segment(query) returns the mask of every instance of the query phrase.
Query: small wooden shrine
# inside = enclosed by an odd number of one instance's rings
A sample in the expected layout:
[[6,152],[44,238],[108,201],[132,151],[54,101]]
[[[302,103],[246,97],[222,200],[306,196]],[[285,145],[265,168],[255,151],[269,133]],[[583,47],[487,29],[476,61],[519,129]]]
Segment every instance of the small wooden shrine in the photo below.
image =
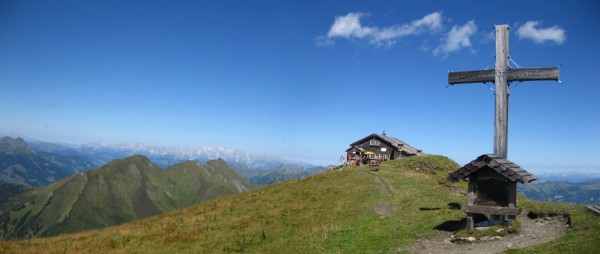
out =
[[521,208],[516,208],[516,201],[517,183],[528,183],[537,180],[537,178],[511,161],[492,155],[482,155],[472,161],[448,176],[449,180],[454,181],[468,179],[468,197],[467,204],[461,208],[467,213],[467,218],[466,229],[470,230],[474,228],[473,214],[490,214],[492,224],[501,224],[512,223],[516,215],[521,214]]

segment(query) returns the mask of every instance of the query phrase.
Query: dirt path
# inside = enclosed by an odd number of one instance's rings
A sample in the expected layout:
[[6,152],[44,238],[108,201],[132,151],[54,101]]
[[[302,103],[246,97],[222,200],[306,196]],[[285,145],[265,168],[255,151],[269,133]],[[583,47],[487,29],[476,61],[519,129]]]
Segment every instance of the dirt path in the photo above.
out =
[[378,192],[387,199],[378,201],[374,204],[373,211],[377,214],[382,218],[388,217],[393,211],[393,205],[391,201],[392,193],[388,186],[386,184],[381,178],[381,177],[374,173],[370,172],[371,176],[371,180],[375,183]]
[[521,233],[508,235],[496,240],[480,241],[476,241],[472,243],[451,243],[452,236],[452,232],[445,232],[435,237],[427,239],[421,239],[418,243],[401,247],[392,251],[395,253],[405,251],[412,253],[421,253],[444,254],[458,253],[462,254],[475,253],[500,253],[509,249],[522,248],[526,248],[555,239],[565,234],[568,229],[567,219],[560,217],[547,217],[531,219],[526,216],[526,211],[517,217],[522,224]]

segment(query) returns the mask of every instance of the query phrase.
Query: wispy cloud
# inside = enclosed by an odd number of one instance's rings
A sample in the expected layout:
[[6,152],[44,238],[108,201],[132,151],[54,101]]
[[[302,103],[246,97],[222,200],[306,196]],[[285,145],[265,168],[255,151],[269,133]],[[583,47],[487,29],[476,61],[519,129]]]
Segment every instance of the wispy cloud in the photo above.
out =
[[495,42],[495,31],[490,31],[489,33],[485,34],[484,35],[480,42],[483,44],[487,44],[493,42]]
[[518,28],[516,33],[519,39],[528,39],[533,40],[534,43],[541,44],[547,41],[554,42],[558,44],[562,44],[566,39],[565,30],[557,26],[555,26],[548,28],[537,28],[539,21],[528,21],[523,25]]
[[315,39],[315,43],[319,46],[330,46],[334,45],[334,40],[337,38],[366,40],[369,43],[378,46],[390,46],[394,44],[396,40],[405,36],[421,34],[426,31],[436,32],[442,29],[442,16],[441,12],[435,12],[427,15],[420,19],[411,22],[407,24],[400,24],[382,28],[376,27],[365,26],[361,23],[361,19],[369,16],[369,14],[359,12],[355,13],[349,13],[344,16],[340,16],[336,17],[334,22],[328,32],[326,36],[320,36]]
[[477,32],[477,27],[473,19],[462,26],[453,26],[451,30],[443,37],[440,45],[434,50],[433,54],[437,56],[441,54],[446,55],[452,52],[457,51],[463,48],[471,47],[472,46],[470,38],[472,36]]
[[335,42],[331,39],[325,36],[318,36],[312,41],[314,42],[316,46],[321,47],[329,47],[335,45]]

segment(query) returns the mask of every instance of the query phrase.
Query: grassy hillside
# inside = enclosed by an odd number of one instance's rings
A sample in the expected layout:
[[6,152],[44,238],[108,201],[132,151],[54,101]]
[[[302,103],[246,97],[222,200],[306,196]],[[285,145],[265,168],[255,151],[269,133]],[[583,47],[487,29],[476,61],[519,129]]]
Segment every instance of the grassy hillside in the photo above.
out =
[[0,209],[0,235],[5,239],[14,239],[53,235],[119,224],[178,209],[226,194],[236,193],[249,189],[250,185],[221,160],[211,161],[205,164],[194,162],[187,162],[175,165],[167,170],[157,167],[144,156],[133,156],[128,158],[114,161],[102,167],[77,174],[63,179],[45,187],[22,192],[3,203]]
[[[229,252],[272,253],[373,253],[388,252],[423,237],[432,236],[440,233],[437,229],[451,221],[459,221],[466,216],[456,205],[466,203],[464,192],[466,185],[452,186],[444,179],[448,173],[458,168],[457,164],[441,156],[423,156],[385,162],[378,173],[369,172],[365,166],[325,172],[302,180],[291,180],[252,191],[221,197],[205,203],[140,221],[104,229],[54,237],[12,242],[0,243],[0,253],[22,253],[37,252],[52,253],[75,252],[154,253],[206,253]],[[562,204],[542,204],[522,200],[518,203],[529,209],[566,211],[572,214],[573,228],[565,237],[538,247],[533,251],[563,253],[566,248],[572,253],[585,253],[600,248],[600,224],[597,217],[578,206]]]
[[255,186],[261,186],[268,185],[276,183],[290,179],[301,179],[327,170],[327,168],[319,166],[305,169],[305,168],[288,169],[284,168],[275,169],[267,170],[254,170],[246,168],[242,165],[237,167],[236,166],[232,166],[237,172],[245,178],[252,184]]

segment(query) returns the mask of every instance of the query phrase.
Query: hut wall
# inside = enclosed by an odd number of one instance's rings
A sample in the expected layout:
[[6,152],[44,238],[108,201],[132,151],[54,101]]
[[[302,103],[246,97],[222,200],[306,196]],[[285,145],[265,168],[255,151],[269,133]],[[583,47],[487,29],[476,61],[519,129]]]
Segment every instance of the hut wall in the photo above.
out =
[[[380,139],[374,138],[374,140],[380,141],[378,145],[371,145],[371,141],[372,139],[366,140],[365,142],[358,144],[355,145],[359,147],[360,147],[366,151],[369,151],[375,153],[375,155],[379,155],[382,159],[383,158],[389,159],[393,158],[393,154],[395,151],[394,147],[393,147],[389,145],[385,142]],[[386,157],[387,154],[387,158]]]
[[398,159],[403,157],[405,156],[403,156],[401,151],[398,151],[398,149],[394,149],[393,152],[391,159],[393,160]]

